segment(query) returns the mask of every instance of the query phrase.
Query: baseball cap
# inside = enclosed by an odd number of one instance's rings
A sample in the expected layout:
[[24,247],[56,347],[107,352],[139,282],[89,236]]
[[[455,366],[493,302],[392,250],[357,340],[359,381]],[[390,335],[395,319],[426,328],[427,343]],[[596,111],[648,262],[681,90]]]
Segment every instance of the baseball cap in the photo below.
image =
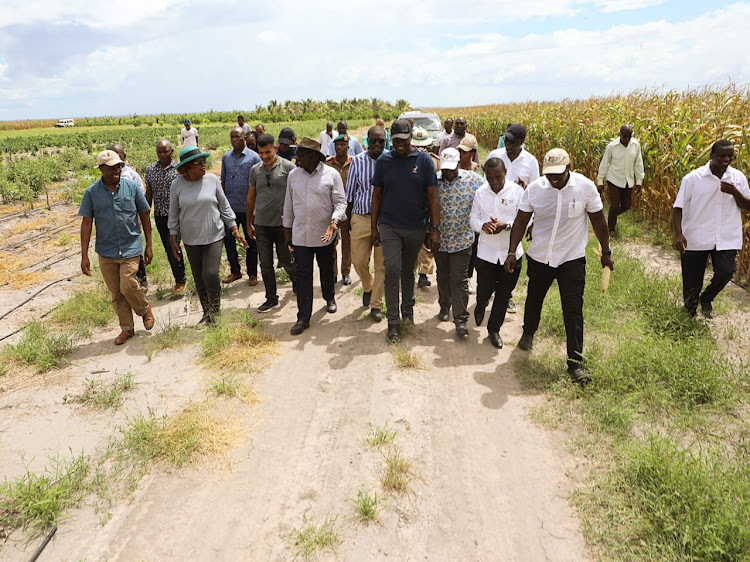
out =
[[278,141],[279,144],[283,144],[290,145],[294,144],[296,137],[296,135],[293,129],[289,127],[285,127],[279,132]]
[[343,141],[348,143],[350,138],[348,134],[341,134],[337,136],[332,140],[335,142]]
[[410,124],[407,120],[403,119],[398,119],[392,123],[391,130],[390,129],[392,139],[404,139],[408,140],[412,134],[412,128]]
[[543,162],[543,174],[559,174],[565,172],[566,166],[570,164],[570,159],[568,154],[564,149],[556,148],[549,151],[545,156]]
[[188,119],[187,118],[184,122],[185,125],[191,124],[191,121]]
[[511,124],[505,132],[505,138],[512,141],[519,140],[524,141],[527,135],[526,128],[522,125],[518,124]]
[[478,145],[476,139],[467,135],[466,135],[458,146],[457,149],[465,151],[478,150]]
[[97,166],[105,165],[110,166],[115,166],[123,163],[118,154],[111,150],[104,150],[98,154],[97,159]]
[[452,148],[447,148],[441,153],[440,158],[440,166],[441,170],[445,169],[450,170],[454,170],[458,167],[460,159],[459,153],[457,149],[450,147]]

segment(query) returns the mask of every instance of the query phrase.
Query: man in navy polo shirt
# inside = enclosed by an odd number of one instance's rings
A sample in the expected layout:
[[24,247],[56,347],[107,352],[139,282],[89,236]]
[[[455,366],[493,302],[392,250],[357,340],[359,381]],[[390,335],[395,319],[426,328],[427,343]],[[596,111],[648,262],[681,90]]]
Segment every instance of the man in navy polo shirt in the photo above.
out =
[[[408,121],[399,118],[391,125],[392,150],[382,154],[378,159],[372,181],[373,189],[371,212],[372,244],[378,247],[382,242],[385,270],[385,280],[384,285],[388,324],[387,341],[394,344],[400,337],[401,321],[413,324],[414,290],[414,266],[422,243],[435,252],[440,244],[439,222],[440,214],[437,193],[437,179],[430,155],[411,147],[412,128]],[[400,304],[399,283],[402,297]]]

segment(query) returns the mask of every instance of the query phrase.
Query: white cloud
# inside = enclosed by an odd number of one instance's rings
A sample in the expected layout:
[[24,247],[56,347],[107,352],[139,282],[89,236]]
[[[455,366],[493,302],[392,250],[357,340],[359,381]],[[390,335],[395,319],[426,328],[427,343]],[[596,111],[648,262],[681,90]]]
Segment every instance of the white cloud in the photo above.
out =
[[597,7],[601,7],[603,12],[615,12],[641,9],[658,5],[665,4],[668,0],[595,0],[594,3]]

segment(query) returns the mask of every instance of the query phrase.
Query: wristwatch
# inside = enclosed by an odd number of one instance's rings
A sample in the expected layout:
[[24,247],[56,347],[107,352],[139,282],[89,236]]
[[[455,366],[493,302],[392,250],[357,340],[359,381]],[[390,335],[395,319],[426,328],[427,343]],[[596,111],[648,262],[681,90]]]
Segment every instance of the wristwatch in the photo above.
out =
[[611,256],[612,254],[612,250],[610,249],[606,250],[603,250],[602,253],[603,256]]
[[429,228],[430,232],[435,231],[440,231],[440,225],[438,224],[431,224]]

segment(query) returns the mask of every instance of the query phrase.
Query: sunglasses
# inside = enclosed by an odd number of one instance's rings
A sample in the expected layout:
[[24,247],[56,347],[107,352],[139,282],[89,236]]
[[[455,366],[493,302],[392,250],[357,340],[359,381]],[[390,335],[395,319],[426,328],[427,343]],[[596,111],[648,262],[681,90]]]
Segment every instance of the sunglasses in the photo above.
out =
[[267,187],[271,187],[271,183],[270,180],[271,178],[270,173],[267,173],[266,176],[267,183]]

